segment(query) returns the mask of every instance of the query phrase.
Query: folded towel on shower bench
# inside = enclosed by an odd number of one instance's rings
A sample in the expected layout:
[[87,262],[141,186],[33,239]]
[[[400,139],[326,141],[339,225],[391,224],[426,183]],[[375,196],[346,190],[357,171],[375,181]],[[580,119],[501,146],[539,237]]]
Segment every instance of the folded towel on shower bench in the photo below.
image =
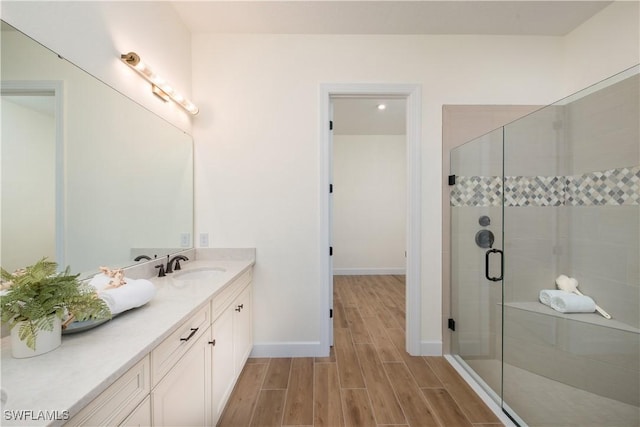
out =
[[564,313],[591,313],[596,311],[596,305],[593,299],[587,296],[574,294],[566,292],[563,293],[566,295],[556,294],[551,298],[550,305],[554,310]]
[[561,290],[541,290],[539,294],[539,299],[542,304],[549,306],[551,305],[551,301],[552,297],[557,296],[569,295],[571,293]]

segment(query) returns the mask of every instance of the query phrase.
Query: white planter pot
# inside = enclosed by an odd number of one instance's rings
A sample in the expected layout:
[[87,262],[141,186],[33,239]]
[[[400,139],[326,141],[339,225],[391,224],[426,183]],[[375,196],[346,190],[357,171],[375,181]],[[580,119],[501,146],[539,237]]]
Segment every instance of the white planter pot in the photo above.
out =
[[35,350],[28,347],[25,342],[20,340],[18,336],[18,332],[20,327],[23,322],[16,324],[11,330],[11,350],[13,358],[27,358],[43,354],[53,350],[61,345],[61,320],[54,316],[54,325],[52,331],[40,330],[37,333],[35,346]]

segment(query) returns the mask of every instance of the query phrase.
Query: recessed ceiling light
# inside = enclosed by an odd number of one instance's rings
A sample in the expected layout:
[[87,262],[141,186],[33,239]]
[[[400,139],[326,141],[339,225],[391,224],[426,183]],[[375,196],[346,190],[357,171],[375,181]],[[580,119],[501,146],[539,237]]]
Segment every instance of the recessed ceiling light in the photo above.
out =
[[378,110],[384,110],[386,109],[386,105],[384,104],[378,104],[377,107]]

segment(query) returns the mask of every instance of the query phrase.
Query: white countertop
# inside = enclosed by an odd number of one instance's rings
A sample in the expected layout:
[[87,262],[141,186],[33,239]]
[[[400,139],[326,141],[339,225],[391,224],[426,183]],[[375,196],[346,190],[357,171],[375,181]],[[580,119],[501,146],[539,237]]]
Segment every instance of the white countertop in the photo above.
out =
[[[2,338],[1,373],[1,388],[6,399],[0,415],[0,425],[64,425],[64,420],[27,420],[21,423],[10,420],[5,411],[33,411],[33,418],[40,411],[57,411],[61,416],[66,410],[71,418],[167,337],[185,320],[241,274],[254,264],[255,257],[240,259],[236,256],[222,256],[215,259],[219,251],[201,255],[198,249],[197,260],[182,262],[182,271],[205,267],[219,267],[227,270],[215,279],[206,283],[200,282],[181,282],[168,275],[163,278],[149,278],[156,286],[158,291],[154,299],[144,306],[121,314],[110,321],[91,330],[63,336],[61,346],[55,350],[33,358],[21,359],[12,358],[9,337]],[[145,277],[131,273],[125,275],[134,279]]]

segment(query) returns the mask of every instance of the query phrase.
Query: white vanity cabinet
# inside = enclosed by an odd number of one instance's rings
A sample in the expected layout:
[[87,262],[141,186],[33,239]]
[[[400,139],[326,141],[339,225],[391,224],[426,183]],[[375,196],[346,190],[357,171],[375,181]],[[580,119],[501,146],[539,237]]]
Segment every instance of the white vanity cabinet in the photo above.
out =
[[72,426],[100,425],[106,426],[215,426],[234,387],[252,348],[252,269],[249,268],[194,312],[177,328],[138,363],[95,399],[66,425]]
[[211,416],[211,407],[210,403],[211,395],[211,359],[210,328],[208,328],[192,346],[152,390],[151,395],[152,414],[153,425],[160,426],[206,426],[210,424]]
[[215,341],[212,352],[212,425],[216,425],[237,380],[252,349],[252,306],[251,271],[247,271],[227,288],[225,292],[212,300],[212,337]]

